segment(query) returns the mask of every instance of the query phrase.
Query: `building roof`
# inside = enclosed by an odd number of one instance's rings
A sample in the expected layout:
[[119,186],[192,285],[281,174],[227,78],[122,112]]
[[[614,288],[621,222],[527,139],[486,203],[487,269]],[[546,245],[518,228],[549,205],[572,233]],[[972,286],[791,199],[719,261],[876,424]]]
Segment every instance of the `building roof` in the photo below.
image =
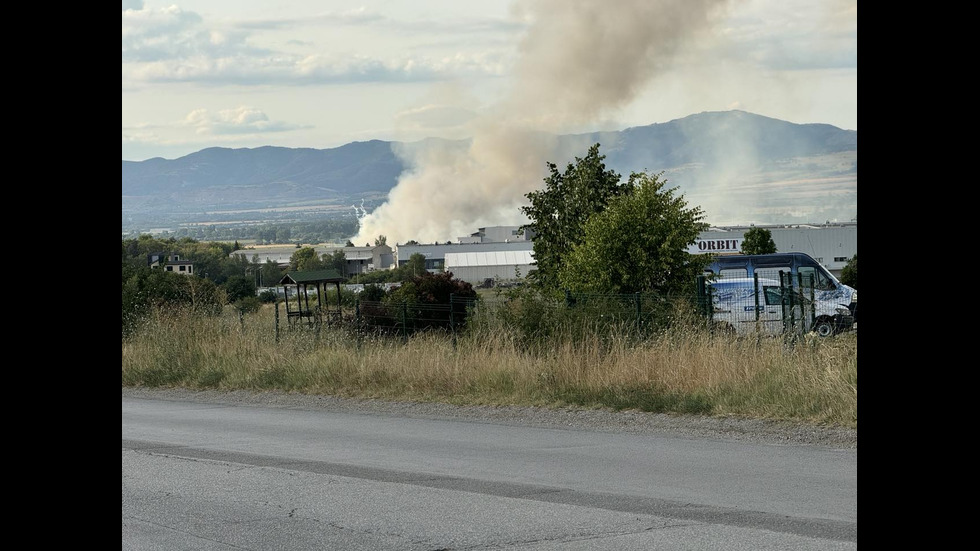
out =
[[445,257],[447,268],[458,267],[499,266],[530,265],[534,263],[533,250],[518,250],[516,251],[496,251],[474,252],[446,253]]
[[336,270],[317,270],[315,271],[289,272],[278,282],[282,285],[297,284],[328,283],[337,283],[346,280]]

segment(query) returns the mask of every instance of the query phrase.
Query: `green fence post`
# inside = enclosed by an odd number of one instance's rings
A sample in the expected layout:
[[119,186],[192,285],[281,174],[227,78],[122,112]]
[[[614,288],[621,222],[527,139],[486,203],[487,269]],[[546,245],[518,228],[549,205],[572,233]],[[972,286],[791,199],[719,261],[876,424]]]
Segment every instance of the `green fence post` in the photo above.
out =
[[455,321],[455,304],[456,294],[451,292],[450,297],[450,326],[452,338],[452,343],[454,352],[457,348],[457,339]]
[[708,306],[710,303],[707,296],[707,290],[706,279],[704,275],[700,275],[696,277],[697,307],[699,312],[707,317],[709,316]]
[[640,297],[640,292],[634,293],[634,298],[636,318],[636,325],[637,335],[639,336],[641,332],[642,318],[641,302]]
[[793,284],[792,274],[780,270],[779,275],[780,281],[781,293],[787,306],[784,310],[784,326],[785,336],[787,344],[795,344],[797,336],[797,325],[795,313],[796,299],[796,291]]
[[798,333],[802,335],[806,328],[808,314],[804,298],[803,274],[798,272],[797,275],[796,281],[799,292],[800,304],[801,309]]
[[354,329],[356,333],[356,349],[360,351],[362,343],[362,338],[361,319],[359,303],[359,297],[355,299],[355,320]]
[[403,331],[403,343],[407,343],[407,302],[403,302],[402,306],[402,310],[401,314]]
[[811,314],[811,322],[810,327],[811,329],[815,327],[816,316],[815,307],[815,274],[810,274],[810,296],[811,306],[810,310]]

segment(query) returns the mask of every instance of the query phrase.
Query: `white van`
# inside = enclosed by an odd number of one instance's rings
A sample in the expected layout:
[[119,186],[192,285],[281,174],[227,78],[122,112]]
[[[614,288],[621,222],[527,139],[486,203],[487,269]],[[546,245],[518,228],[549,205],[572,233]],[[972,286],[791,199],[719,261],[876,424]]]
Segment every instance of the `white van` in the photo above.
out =
[[816,300],[812,301],[802,293],[786,286],[781,286],[778,280],[766,278],[735,277],[725,279],[705,281],[711,297],[712,319],[716,326],[739,335],[779,335],[793,328],[800,328],[804,332],[814,331],[823,338],[841,332],[841,324],[849,326],[852,322],[850,311],[846,306],[829,301]]
[[[808,330],[813,330],[821,336],[829,336],[853,329],[857,320],[857,290],[843,284],[813,258],[803,253],[794,252],[759,255],[732,255],[715,257],[705,272],[709,276],[713,285],[736,279],[751,281],[756,277],[773,281],[777,290],[781,276],[797,290],[797,297],[803,297],[803,308]],[[764,286],[774,286],[767,282]]]

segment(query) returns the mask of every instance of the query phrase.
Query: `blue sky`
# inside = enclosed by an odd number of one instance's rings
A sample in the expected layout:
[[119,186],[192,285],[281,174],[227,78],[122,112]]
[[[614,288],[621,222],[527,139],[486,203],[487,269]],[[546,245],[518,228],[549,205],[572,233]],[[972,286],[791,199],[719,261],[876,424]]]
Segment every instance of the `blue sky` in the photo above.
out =
[[[561,133],[619,129],[668,121],[703,111],[741,110],[798,123],[819,122],[857,131],[857,0],[523,0],[390,0],[384,1],[124,0],[122,44],[122,159],[175,158],[209,147],[256,147],[266,145],[323,149],[371,139],[410,141],[433,136],[450,138],[473,137],[493,121],[506,120],[525,128]],[[598,19],[605,36],[587,37]]]

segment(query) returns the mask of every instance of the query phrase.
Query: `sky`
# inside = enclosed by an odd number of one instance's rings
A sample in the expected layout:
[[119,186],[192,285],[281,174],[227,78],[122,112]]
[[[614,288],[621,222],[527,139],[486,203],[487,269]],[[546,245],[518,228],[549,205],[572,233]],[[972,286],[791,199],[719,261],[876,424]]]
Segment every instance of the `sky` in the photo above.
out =
[[[122,44],[122,159],[137,161],[154,157],[175,158],[212,146],[239,148],[268,145],[325,149],[372,139],[412,141],[431,136],[458,138],[473,135],[467,123],[498,106],[519,84],[522,47],[535,18],[559,17],[555,11],[569,4],[594,5],[605,11],[625,11],[620,1],[400,0],[354,2],[331,0],[124,0]],[[618,130],[674,120],[697,112],[736,109],[798,123],[819,122],[857,131],[857,0],[760,0],[716,2],[647,0],[649,21],[629,32],[655,31],[659,9],[711,10],[710,19],[683,37],[672,53],[647,67],[650,73],[628,98],[594,113],[586,120],[565,121],[556,131]],[[570,37],[550,37],[561,43]]]
[[822,123],[857,131],[857,0],[581,0],[382,0],[354,3],[335,0],[178,0],[174,3],[151,0],[123,0],[122,160],[137,161],[158,157],[172,159],[210,147],[251,148],[265,145],[325,149],[375,139],[407,144],[430,137],[470,140],[468,148],[406,148],[396,151],[409,166],[383,205],[362,216],[357,242],[385,234],[390,240],[443,241],[484,226],[520,224],[519,206],[546,174],[544,161],[558,159],[550,136],[627,128],[667,122],[700,112],[739,110],[796,123]]

